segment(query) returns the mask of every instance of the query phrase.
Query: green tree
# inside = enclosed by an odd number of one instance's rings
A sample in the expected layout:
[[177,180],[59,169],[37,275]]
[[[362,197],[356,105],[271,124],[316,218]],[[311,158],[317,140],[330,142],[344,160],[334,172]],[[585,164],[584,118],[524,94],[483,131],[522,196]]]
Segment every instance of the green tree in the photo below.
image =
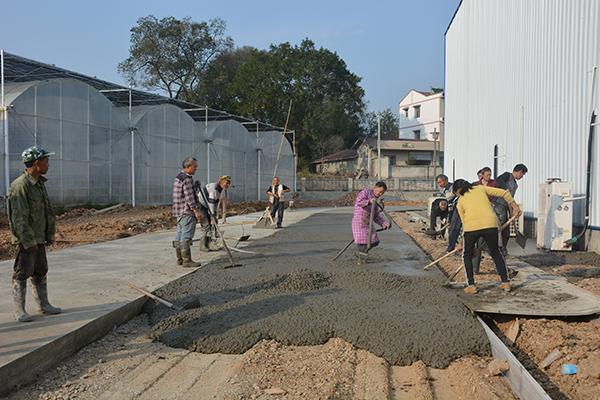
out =
[[[389,107],[379,112],[380,116],[380,128],[381,138],[390,139],[395,139],[399,138],[398,118]],[[364,135],[370,137],[377,137],[378,133],[378,125],[377,112],[369,112],[364,115],[363,123]]]
[[326,140],[334,136],[341,136],[346,146],[351,145],[361,133],[361,118],[365,108],[364,91],[359,85],[361,78],[350,72],[345,63],[336,53],[322,48],[317,49],[312,41],[305,39],[300,46],[293,46],[288,43],[284,43],[277,46],[271,45],[268,51],[251,51],[251,60],[241,65],[233,83],[229,87],[229,93],[234,100],[233,113],[279,126],[285,125],[290,99],[293,103],[289,119],[288,129],[295,130],[300,168],[316,158],[311,149],[311,145],[316,141]]
[[240,66],[251,60],[251,53],[255,48],[248,46],[227,50],[219,54],[211,60],[208,67],[191,94],[186,100],[193,103],[205,105],[213,109],[225,111],[233,113],[235,97],[228,93],[229,86],[234,80]]
[[192,90],[198,83],[210,60],[217,55],[233,47],[233,41],[230,37],[225,35],[226,23],[218,17],[207,22],[193,22],[189,16],[179,20],[173,17],[165,17],[159,21],[152,15],[138,19],[137,25],[131,29],[131,37],[130,56],[118,64],[118,72],[126,81],[135,86],[140,86],[149,90],[161,89],[167,92],[171,98],[185,99]]

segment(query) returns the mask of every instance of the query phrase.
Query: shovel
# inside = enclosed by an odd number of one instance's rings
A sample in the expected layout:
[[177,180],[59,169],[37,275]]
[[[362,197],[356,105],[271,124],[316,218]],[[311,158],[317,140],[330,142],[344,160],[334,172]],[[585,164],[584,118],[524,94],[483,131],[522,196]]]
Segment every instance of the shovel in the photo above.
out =
[[[229,248],[226,243],[218,226],[217,220],[215,216],[210,209],[208,200],[205,195],[204,190],[200,190],[201,195],[207,207],[210,216],[213,222],[213,225],[216,230],[221,238],[221,242],[222,242],[228,256],[232,268],[243,266],[240,264],[236,264],[233,259],[230,252]],[[224,268],[230,268],[229,266]]]
[[527,239],[517,228],[516,223],[513,221],[514,228],[516,233],[516,243],[523,249],[525,249],[526,245]]
[[201,306],[198,298],[196,298],[192,301],[183,307],[179,307],[174,305],[174,304],[167,301],[144,290],[136,287],[128,283],[127,284],[128,286],[140,292],[156,301],[157,301],[169,307],[170,308],[179,312],[184,310],[197,308]]
[[223,238],[229,239],[236,240],[239,242],[247,241],[249,239],[250,235],[246,235],[242,236],[239,238],[227,236],[224,235]]

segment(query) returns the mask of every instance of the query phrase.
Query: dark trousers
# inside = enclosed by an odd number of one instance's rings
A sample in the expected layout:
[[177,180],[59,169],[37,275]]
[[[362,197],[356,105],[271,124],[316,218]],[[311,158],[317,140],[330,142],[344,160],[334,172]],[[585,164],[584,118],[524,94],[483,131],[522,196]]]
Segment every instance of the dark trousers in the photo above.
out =
[[276,212],[278,215],[277,222],[277,226],[281,226],[282,225],[284,209],[284,202],[282,201],[275,200],[272,204],[270,210],[270,212],[271,216],[274,220]]
[[469,285],[474,285],[473,268],[473,260],[472,262],[475,244],[480,237],[482,237],[487,245],[494,263],[503,283],[509,282],[505,259],[498,246],[498,228],[490,228],[486,229],[468,232],[463,232],[463,263],[468,284]]
[[[500,222],[501,226],[505,224],[510,218],[510,214],[509,209],[504,207],[500,205],[495,205],[495,210]],[[501,233],[502,241],[502,245],[503,249],[507,249],[508,242],[510,237],[510,226],[507,226]]]
[[199,212],[201,216],[200,221],[199,221],[201,225],[201,237],[208,236],[210,236],[211,226],[210,220],[211,220],[210,216],[209,211],[206,207],[200,206],[199,208]]
[[48,271],[48,266],[45,249],[45,245],[39,243],[36,251],[30,252],[24,249],[21,245],[17,245],[15,251],[15,258],[13,279],[23,281],[31,277],[36,280],[39,280],[45,277]]
[[[365,253],[369,253],[368,252],[370,249],[368,249],[368,244],[357,244],[357,245],[359,252]],[[374,243],[371,243],[371,249],[375,247],[379,245],[379,241],[378,241]]]
[[455,208],[452,214],[451,220],[449,228],[449,237],[447,251],[450,252],[454,250],[459,236],[462,225],[462,222],[459,214],[456,208]]

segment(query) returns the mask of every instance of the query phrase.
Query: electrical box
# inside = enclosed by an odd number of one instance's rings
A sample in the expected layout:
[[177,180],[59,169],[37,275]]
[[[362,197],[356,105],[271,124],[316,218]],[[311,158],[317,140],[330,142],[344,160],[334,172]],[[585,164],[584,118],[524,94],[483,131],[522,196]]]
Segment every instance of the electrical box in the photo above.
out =
[[572,206],[572,201],[563,201],[564,198],[572,198],[573,184],[566,182],[562,182],[558,179],[553,179],[546,183],[539,185],[538,204],[537,239],[537,247],[549,250],[562,251],[571,251],[571,245],[565,245],[565,242],[572,238],[573,213]]

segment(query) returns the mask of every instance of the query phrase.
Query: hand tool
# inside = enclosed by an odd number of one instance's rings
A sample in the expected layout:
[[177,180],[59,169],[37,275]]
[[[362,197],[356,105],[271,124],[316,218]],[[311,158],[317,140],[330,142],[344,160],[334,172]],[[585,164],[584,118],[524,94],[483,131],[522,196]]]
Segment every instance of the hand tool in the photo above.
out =
[[457,249],[454,250],[437,259],[423,268],[424,270],[436,264],[442,260],[454,254],[459,250]]
[[143,289],[138,288],[128,283],[125,283],[130,287],[140,292],[156,301],[157,301],[177,311],[182,311],[187,309],[191,309],[200,307],[199,299],[196,298],[183,307],[179,307],[155,295],[154,295]]
[[[210,209],[208,200],[203,190],[198,191],[201,193],[203,199],[205,204],[206,204],[208,212],[218,233],[221,238],[222,243],[224,247],[225,248],[232,267],[236,267],[243,266],[240,264],[235,264],[235,263],[231,255],[231,253],[226,243],[218,226],[218,223],[215,216]],[[229,267],[224,267],[227,268]]]

